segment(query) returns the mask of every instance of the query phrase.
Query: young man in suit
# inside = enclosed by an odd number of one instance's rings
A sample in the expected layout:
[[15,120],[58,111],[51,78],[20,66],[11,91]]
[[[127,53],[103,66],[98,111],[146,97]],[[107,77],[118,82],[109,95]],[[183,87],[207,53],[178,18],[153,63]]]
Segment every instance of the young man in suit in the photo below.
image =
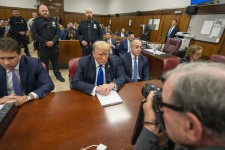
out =
[[135,82],[139,81],[150,80],[149,67],[147,59],[145,56],[141,55],[141,50],[142,44],[140,40],[135,39],[135,40],[132,41],[130,45],[131,49],[131,51],[130,52],[125,54],[120,57],[120,66],[123,66],[123,69],[125,78],[125,82]]
[[174,19],[172,22],[172,25],[168,30],[165,41],[169,38],[174,38],[176,33],[180,31],[179,30],[177,24],[177,20]]
[[150,29],[148,25],[144,25],[144,23],[141,27],[140,35],[140,39],[145,41],[149,41],[150,35]]
[[111,38],[111,33],[110,32],[106,32],[106,37],[105,41],[110,44],[110,54],[113,55],[118,55],[117,48],[116,40],[115,40]]
[[117,59],[113,57],[109,56],[110,46],[107,42],[103,41],[98,41],[94,43],[93,48],[93,54],[80,58],[77,72],[76,73],[72,82],[72,88],[83,92],[94,96],[97,92],[103,95],[108,95],[111,90],[118,90],[124,83],[124,77],[122,73],[121,68],[118,63],[118,59]]
[[120,53],[125,54],[125,53],[129,53],[130,51],[130,43],[133,39],[134,41],[134,33],[133,32],[129,32],[127,39],[122,40],[119,46]]
[[54,89],[54,85],[52,81],[45,68],[43,67],[41,62],[36,58],[29,57],[21,55],[20,45],[16,41],[12,39],[6,38],[8,39],[0,39],[0,77],[1,75],[0,82],[0,104],[9,103],[15,103],[15,105],[19,106],[31,100],[35,99],[39,99],[44,97]]

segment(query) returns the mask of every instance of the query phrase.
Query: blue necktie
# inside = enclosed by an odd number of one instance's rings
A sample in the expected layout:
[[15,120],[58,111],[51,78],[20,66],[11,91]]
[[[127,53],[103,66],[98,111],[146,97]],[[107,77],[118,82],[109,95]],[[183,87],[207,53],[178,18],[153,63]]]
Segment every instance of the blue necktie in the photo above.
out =
[[135,56],[134,61],[134,81],[137,81],[138,71],[137,58]]
[[15,69],[13,69],[12,72],[12,77],[13,89],[16,95],[18,96],[22,96],[23,94],[23,93],[18,80],[17,77],[16,72],[15,74]]
[[167,37],[169,37],[173,29],[173,27],[171,27],[168,32]]
[[104,76],[102,68],[102,65],[99,65],[99,68],[97,78],[97,83],[98,87],[99,85],[103,85],[104,81]]

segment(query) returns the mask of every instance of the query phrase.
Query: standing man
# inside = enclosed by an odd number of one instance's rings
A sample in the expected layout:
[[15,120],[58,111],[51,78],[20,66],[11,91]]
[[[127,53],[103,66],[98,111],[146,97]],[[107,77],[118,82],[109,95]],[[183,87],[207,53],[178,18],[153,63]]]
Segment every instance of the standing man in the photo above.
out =
[[[37,13],[35,12],[32,13],[32,18],[30,18],[27,22],[28,30],[28,34],[29,38],[32,38],[31,31],[31,27],[35,18],[37,18]],[[34,39],[33,41],[33,46],[34,50],[37,50],[37,46],[38,46],[36,41]]]
[[135,40],[132,41],[130,47],[131,47],[131,51],[130,52],[125,54],[120,57],[120,66],[123,66],[123,69],[126,83],[131,82],[135,82],[139,81],[150,80],[149,67],[147,59],[145,56],[141,55],[141,50],[142,44],[140,40],[135,39]]
[[40,5],[39,8],[39,15],[41,16],[35,19],[31,28],[33,39],[37,41],[39,44],[38,49],[38,53],[41,60],[41,61],[45,63],[48,68],[49,62],[49,58],[52,64],[54,74],[59,81],[64,82],[65,80],[61,75],[61,74],[59,71],[59,66],[58,62],[59,52],[58,41],[61,35],[61,33],[60,28],[58,24],[54,19],[49,17],[49,12],[48,8],[44,5]]
[[10,21],[9,21],[12,34],[11,32],[11,34],[12,38],[16,40],[19,44],[20,46],[21,44],[22,43],[24,47],[24,51],[27,56],[31,56],[29,52],[28,45],[28,38],[26,34],[26,33],[28,29],[27,24],[25,20],[25,19],[20,16],[19,15],[19,11],[17,9],[13,9],[12,11],[12,15],[14,16],[10,17]]
[[87,8],[85,11],[86,20],[80,22],[77,32],[77,39],[80,41],[82,49],[82,55],[85,56],[93,53],[92,52],[93,43],[98,40],[102,40],[103,39],[102,30],[99,23],[96,20],[92,19],[93,15],[92,9],[91,8]]
[[41,62],[37,58],[29,57],[21,55],[20,45],[13,39],[9,38],[0,39],[0,77],[1,75],[0,82],[0,104],[9,103],[15,103],[16,106],[19,106],[31,100],[36,99],[41,99],[49,93],[54,89],[54,85],[50,77],[43,66]]
[[122,73],[121,68],[118,63],[118,59],[113,57],[109,55],[110,46],[107,42],[103,41],[98,41],[94,43],[93,48],[93,55],[89,55],[81,58],[79,61],[78,69],[74,77],[74,79],[72,82],[72,88],[94,96],[97,93],[104,95],[108,95],[111,90],[118,90],[124,83],[124,77]]
[[175,18],[172,22],[172,25],[169,29],[167,33],[165,41],[169,38],[174,38],[176,33],[180,31],[179,30],[177,26],[177,21]]
[[111,32],[106,32],[106,37],[105,41],[110,44],[110,54],[113,55],[118,55],[117,48],[116,40],[112,39],[111,36]]
[[150,29],[148,25],[144,25],[144,23],[141,27],[140,35],[140,39],[144,41],[149,41],[150,35]]

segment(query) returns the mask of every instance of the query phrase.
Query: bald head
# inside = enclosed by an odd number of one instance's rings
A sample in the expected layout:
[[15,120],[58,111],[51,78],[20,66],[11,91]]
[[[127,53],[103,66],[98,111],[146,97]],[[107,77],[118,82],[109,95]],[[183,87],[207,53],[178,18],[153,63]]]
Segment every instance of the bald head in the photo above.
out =
[[40,5],[39,8],[39,15],[44,18],[48,18],[49,16],[49,11],[46,5]]
[[93,12],[91,8],[86,8],[85,11],[85,15],[87,19],[92,19],[93,16]]
[[132,41],[131,42],[130,46],[132,54],[135,56],[139,56],[141,52],[141,50],[142,44],[140,40],[136,39]]

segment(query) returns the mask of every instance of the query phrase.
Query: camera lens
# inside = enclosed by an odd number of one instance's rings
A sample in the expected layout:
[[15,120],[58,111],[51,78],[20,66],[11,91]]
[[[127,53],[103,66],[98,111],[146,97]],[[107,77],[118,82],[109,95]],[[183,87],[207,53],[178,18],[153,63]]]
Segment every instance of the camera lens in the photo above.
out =
[[142,89],[142,94],[146,99],[150,91],[154,91],[155,93],[160,92],[161,92],[160,88],[159,88],[152,84],[148,83],[149,84],[144,85]]

